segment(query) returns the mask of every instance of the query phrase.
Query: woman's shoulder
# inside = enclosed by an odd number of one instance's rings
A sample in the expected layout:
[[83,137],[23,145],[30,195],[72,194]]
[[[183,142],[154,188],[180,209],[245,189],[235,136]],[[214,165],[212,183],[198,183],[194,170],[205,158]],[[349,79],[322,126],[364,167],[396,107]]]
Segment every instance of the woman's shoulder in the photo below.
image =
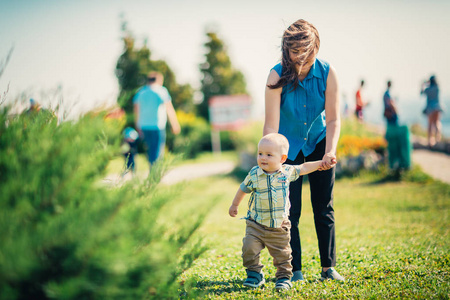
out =
[[331,75],[335,76],[335,72],[334,69],[330,63],[322,59],[317,58],[315,64],[315,66],[314,75],[318,77],[324,79],[322,80],[327,81],[330,73],[334,73]]
[[282,73],[282,67],[283,69],[281,62],[277,64],[270,70],[275,70],[278,74],[280,77]]
[[316,68],[319,68],[319,70],[325,73],[328,73],[331,67],[330,63],[322,59],[318,58],[316,60]]

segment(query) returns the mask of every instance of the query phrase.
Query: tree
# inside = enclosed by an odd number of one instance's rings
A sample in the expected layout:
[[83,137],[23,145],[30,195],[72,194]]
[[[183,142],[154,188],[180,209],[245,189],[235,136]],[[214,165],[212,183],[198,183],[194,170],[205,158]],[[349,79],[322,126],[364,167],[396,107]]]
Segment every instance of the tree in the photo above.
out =
[[126,28],[125,21],[122,25],[124,47],[124,51],[117,61],[116,68],[116,74],[119,83],[120,89],[118,100],[119,105],[131,116],[133,110],[132,99],[138,89],[146,83],[146,76],[151,71],[158,71],[162,73],[164,77],[164,84],[173,98],[173,103],[175,108],[183,111],[190,112],[194,109],[193,100],[194,89],[188,84],[181,85],[177,83],[175,74],[164,60],[151,60],[151,52],[147,45],[147,41],[144,41],[144,45],[140,48],[135,47],[135,39],[131,33]]
[[232,67],[230,59],[223,41],[219,38],[215,32],[209,31],[207,34],[208,40],[204,45],[208,51],[205,56],[207,60],[199,66],[203,76],[201,83],[201,90],[203,94],[203,102],[198,105],[198,114],[208,120],[209,120],[208,109],[208,99],[216,95],[224,95],[247,94],[245,77],[241,72]]

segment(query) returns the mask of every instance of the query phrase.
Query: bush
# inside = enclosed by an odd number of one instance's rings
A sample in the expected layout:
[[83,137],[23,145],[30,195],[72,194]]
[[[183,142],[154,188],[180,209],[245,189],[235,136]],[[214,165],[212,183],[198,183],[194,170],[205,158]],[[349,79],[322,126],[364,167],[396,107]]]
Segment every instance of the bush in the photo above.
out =
[[387,145],[386,141],[376,129],[370,128],[370,126],[366,124],[362,124],[354,118],[343,120],[341,130],[340,138],[337,146],[337,150],[336,154],[338,163],[336,167],[336,177],[351,176],[358,174],[362,170],[378,170],[384,162]]
[[241,129],[237,131],[231,132],[230,137],[236,150],[240,152],[246,152],[256,157],[259,142],[262,137],[263,131],[263,123],[258,121],[249,123]]
[[374,137],[362,137],[351,135],[344,135],[340,137],[337,149],[337,157],[340,158],[350,156],[352,157],[360,155],[363,152],[369,150],[373,150],[378,153],[382,153],[386,150],[387,146],[386,140],[382,136]]
[[263,131],[263,123],[258,121],[249,123],[241,129],[237,131],[231,132],[230,137],[233,143],[235,148],[239,154],[239,165],[240,169],[248,171],[257,164],[256,155],[257,157],[258,145],[260,139],[261,139]]
[[[207,151],[212,151],[211,138],[211,129],[209,124],[202,118],[198,117],[194,114],[181,111],[177,111],[177,116],[181,129],[181,133],[178,135],[174,135],[169,129],[167,136],[167,146],[170,151],[177,154],[184,154],[186,158],[195,158],[199,153]],[[229,132],[222,131],[220,134],[221,140],[221,149],[225,151],[234,149],[234,145],[231,140]]]
[[202,221],[204,214],[193,210],[185,221],[180,218],[162,223],[160,214],[165,205],[175,198],[179,191],[158,186],[158,182],[168,163],[164,160],[155,166],[149,179],[141,184],[110,188],[100,182],[107,164],[118,148],[120,137],[119,126],[104,121],[101,116],[86,116],[75,122],[66,122],[58,125],[55,117],[50,114],[24,115],[9,117],[6,109],[0,115],[0,299],[114,299],[173,298],[178,296],[178,277],[204,250],[203,246],[190,242],[190,238]]
[[179,135],[175,135],[170,131],[168,131],[167,138],[167,147],[172,153],[183,154],[188,158],[194,158],[199,153],[203,151],[211,151],[211,135],[209,125],[204,119],[197,117],[192,113],[186,113],[182,111],[177,111],[177,117],[181,128],[181,132]]

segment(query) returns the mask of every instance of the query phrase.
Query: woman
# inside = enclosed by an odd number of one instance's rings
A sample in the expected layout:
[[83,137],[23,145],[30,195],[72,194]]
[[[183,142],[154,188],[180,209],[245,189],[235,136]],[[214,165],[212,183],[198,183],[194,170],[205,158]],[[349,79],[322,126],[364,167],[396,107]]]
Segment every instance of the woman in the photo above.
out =
[[[277,132],[287,137],[290,143],[287,164],[300,164],[306,161],[323,160],[320,171],[309,174],[309,178],[316,231],[318,238],[322,269],[321,276],[322,280],[328,279],[345,280],[333,268],[336,262],[335,226],[333,204],[333,190],[335,175],[336,149],[340,131],[339,94],[336,72],[329,64],[316,58],[320,44],[319,34],[315,27],[307,21],[298,20],[287,28],[283,35],[282,42],[282,61],[271,70],[267,82],[265,96],[265,114],[264,135]],[[293,258],[292,263],[294,274],[292,281],[303,280],[301,257],[301,246],[298,225],[301,212],[301,200],[302,178],[290,184],[290,195],[291,207],[290,211],[291,231],[291,245]]]
[[440,115],[442,111],[443,111],[439,101],[439,88],[435,76],[431,76],[429,81],[424,83],[421,90],[421,94],[425,94],[427,98],[427,103],[426,107],[423,112],[425,114],[428,116],[428,143],[429,147],[433,147],[436,143],[440,141],[441,137],[441,128]]
[[387,81],[387,89],[384,94],[383,98],[384,108],[384,117],[386,118],[388,126],[389,125],[398,125],[398,120],[397,109],[394,100],[391,96],[390,91],[392,85],[391,80]]

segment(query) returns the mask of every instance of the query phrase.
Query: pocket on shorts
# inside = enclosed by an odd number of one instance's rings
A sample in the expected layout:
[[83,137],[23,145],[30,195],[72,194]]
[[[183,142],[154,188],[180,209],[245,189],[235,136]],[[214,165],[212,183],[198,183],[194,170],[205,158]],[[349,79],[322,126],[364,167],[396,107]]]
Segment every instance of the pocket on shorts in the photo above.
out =
[[281,229],[285,232],[290,233],[291,226],[291,222],[288,220],[284,220],[281,226]]

